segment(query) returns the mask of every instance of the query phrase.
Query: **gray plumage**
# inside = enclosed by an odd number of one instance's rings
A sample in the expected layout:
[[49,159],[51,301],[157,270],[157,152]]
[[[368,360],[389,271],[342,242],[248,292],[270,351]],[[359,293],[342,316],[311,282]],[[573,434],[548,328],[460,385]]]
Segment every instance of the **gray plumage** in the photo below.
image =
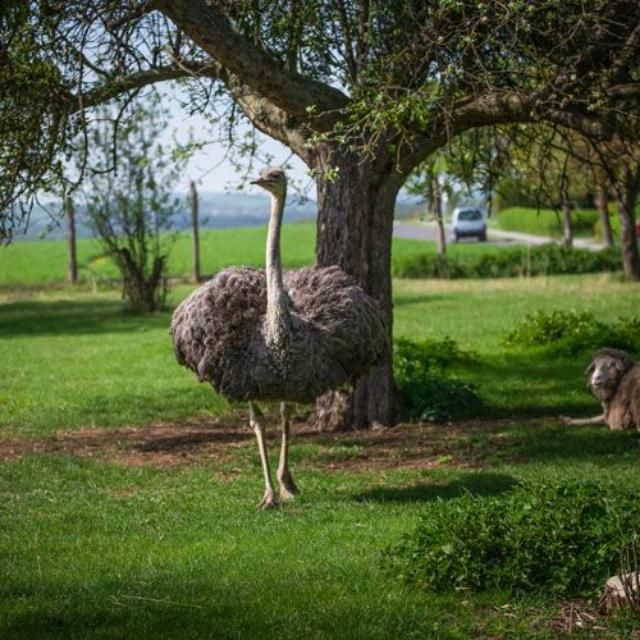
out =
[[298,492],[288,468],[289,421],[292,402],[310,402],[325,392],[354,381],[380,360],[388,346],[388,328],[378,304],[338,267],[319,268],[315,267],[282,273],[280,255],[280,234],[286,191],[286,177],[281,168],[268,168],[253,182],[271,193],[271,211],[267,239],[265,271],[244,267],[225,269],[189,296],[175,311],[171,326],[173,345],[178,362],[194,371],[200,380],[210,383],[219,394],[232,401],[249,400],[251,426],[256,434],[265,481],[265,494],[259,506],[266,508],[276,505],[271,478],[262,416],[256,401],[281,401],[282,441],[277,475],[280,487],[280,499],[289,500]]
[[378,304],[336,266],[325,268],[308,268],[284,273],[283,281],[290,308],[290,329],[282,346],[268,344],[265,327],[267,291],[264,271],[243,267],[225,269],[189,296],[176,310],[171,327],[174,349],[179,363],[193,370],[201,381],[207,381],[222,395],[230,401],[249,400],[311,402],[321,394],[351,381],[365,373],[383,354],[387,332]]

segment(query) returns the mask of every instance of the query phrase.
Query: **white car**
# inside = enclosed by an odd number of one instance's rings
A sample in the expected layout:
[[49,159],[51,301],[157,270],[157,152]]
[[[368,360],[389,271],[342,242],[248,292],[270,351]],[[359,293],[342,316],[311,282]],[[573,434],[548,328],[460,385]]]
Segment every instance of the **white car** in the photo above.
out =
[[457,207],[453,213],[451,226],[452,238],[456,243],[460,238],[469,237],[476,237],[480,241],[486,241],[487,237],[487,228],[486,221],[481,211],[474,207]]

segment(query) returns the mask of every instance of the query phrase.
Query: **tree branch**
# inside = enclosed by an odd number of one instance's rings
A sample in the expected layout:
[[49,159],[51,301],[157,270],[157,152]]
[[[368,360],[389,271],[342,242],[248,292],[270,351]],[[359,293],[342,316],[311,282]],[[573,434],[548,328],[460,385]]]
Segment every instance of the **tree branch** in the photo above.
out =
[[609,137],[609,132],[605,124],[598,118],[585,115],[576,109],[553,109],[542,108],[545,96],[544,91],[530,94],[510,93],[500,93],[484,95],[469,101],[462,102],[453,109],[452,122],[452,130],[456,133],[474,127],[500,124],[533,122],[543,120],[577,130],[594,139]]
[[67,99],[71,106],[71,112],[75,112],[101,104],[124,93],[142,88],[159,82],[191,77],[203,76],[212,78],[219,77],[221,67],[213,61],[200,62],[186,61],[175,61],[174,63],[161,67],[147,69],[125,76],[120,76],[112,78],[84,93],[67,95]]
[[264,51],[234,30],[228,19],[219,9],[203,0],[155,0],[155,6],[168,17],[207,53],[230,73],[242,79],[243,83],[277,107],[298,118],[304,118],[317,130],[328,130],[335,124],[336,112],[347,106],[349,98],[339,90],[326,84],[287,70]]

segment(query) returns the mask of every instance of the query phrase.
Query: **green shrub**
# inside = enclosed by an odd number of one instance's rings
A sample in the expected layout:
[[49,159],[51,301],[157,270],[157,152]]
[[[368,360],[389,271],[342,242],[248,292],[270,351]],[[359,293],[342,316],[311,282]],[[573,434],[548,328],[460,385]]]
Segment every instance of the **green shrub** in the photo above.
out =
[[561,354],[573,354],[606,346],[634,352],[640,348],[640,317],[621,318],[611,325],[598,321],[592,313],[586,312],[554,310],[550,312],[538,311],[528,315],[514,326],[504,339],[505,343],[512,346],[539,347],[550,347]]
[[448,337],[441,341],[429,340],[418,342],[402,339],[396,341],[394,347],[394,377],[402,395],[408,419],[420,421],[437,421],[474,416],[481,404],[475,386],[445,371],[451,364],[472,359],[472,355],[461,351],[455,342]]
[[596,252],[582,249],[567,249],[555,243],[530,247],[520,247],[505,248],[490,254],[464,255],[453,258],[427,254],[409,255],[395,259],[393,265],[393,276],[403,278],[493,278],[544,275],[577,274],[616,271],[620,269],[621,261],[619,252],[615,250],[605,250]]
[[[527,233],[544,236],[557,237],[562,237],[563,231],[561,213],[550,209],[542,209],[519,207],[511,207],[498,212],[496,217],[498,229]],[[575,235],[592,235],[594,226],[598,219],[598,211],[593,209],[577,209],[572,212],[572,227]]]
[[417,528],[398,545],[386,551],[392,570],[408,582],[429,590],[448,591],[457,589],[494,590],[510,592],[546,591],[565,596],[592,594],[601,589],[605,579],[617,570],[620,550],[632,539],[640,521],[640,503],[635,492],[612,484],[599,484],[584,481],[559,484],[523,484],[503,496],[490,498],[466,495],[454,500],[434,503],[423,516]]

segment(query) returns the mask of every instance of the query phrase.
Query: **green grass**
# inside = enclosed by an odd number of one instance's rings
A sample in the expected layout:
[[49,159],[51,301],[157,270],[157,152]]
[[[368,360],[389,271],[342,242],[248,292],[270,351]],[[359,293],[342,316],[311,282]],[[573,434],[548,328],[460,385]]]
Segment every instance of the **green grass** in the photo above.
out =
[[[496,226],[500,229],[508,231],[514,231],[557,238],[562,237],[563,233],[561,216],[559,212],[549,209],[538,210],[524,207],[511,207],[498,212],[496,219]],[[573,212],[572,217],[574,234],[578,236],[589,236],[593,235],[594,226],[599,218],[596,209],[582,209]]]
[[[3,248],[0,254],[0,288],[22,287],[64,283],[67,272],[67,248],[64,240],[44,240],[33,242],[19,242]],[[206,230],[201,231],[201,268],[203,274],[211,274],[227,266],[240,264],[258,267],[264,267],[264,249],[266,238],[266,226],[236,229]],[[282,236],[282,252],[286,268],[296,268],[313,263],[315,246],[315,225],[310,223],[284,224]],[[99,283],[103,280],[119,277],[116,268],[95,239],[80,239],[77,246],[80,278],[85,281]],[[191,237],[189,233],[172,235],[168,272],[172,276],[188,277],[191,272]],[[395,238],[393,242],[392,252],[394,261],[402,261],[424,253],[436,254],[436,243]],[[449,246],[449,254],[453,257],[497,252],[501,248],[480,243]]]
[[[219,415],[227,405],[205,385],[196,383],[190,372],[175,365],[168,333],[171,312],[160,312],[146,318],[125,313],[117,291],[95,293],[63,290],[7,298],[0,308],[0,426],[6,433],[33,436],[82,425],[102,425],[142,424],[157,418],[176,419],[190,415]],[[583,413],[596,405],[576,381],[585,362],[554,362],[531,358],[530,353],[503,349],[499,338],[530,311],[575,308],[593,311],[603,322],[637,313],[638,287],[607,277],[572,277],[565,278],[475,282],[395,281],[395,336],[415,339],[453,337],[463,348],[477,351],[483,357],[483,368],[473,366],[459,372],[464,378],[477,383],[486,402],[486,416],[500,417],[517,411],[535,415],[575,411]],[[173,290],[171,300],[175,302],[192,289],[185,285]]]
[[[66,244],[64,240],[44,240],[32,242],[19,242],[3,249],[0,255],[0,286],[33,285],[62,282],[66,279]],[[249,266],[262,266],[264,262],[264,250],[266,235],[266,226],[237,229],[205,230],[201,231],[201,267],[203,274],[212,273],[230,264],[243,264]],[[283,250],[290,267],[298,267],[313,262],[315,236],[315,226],[307,223],[285,225],[282,234]],[[96,239],[80,239],[77,246],[80,277],[86,280],[118,277],[117,271]],[[169,274],[187,276],[191,271],[191,237],[189,233],[179,233],[166,240],[171,246],[170,258],[168,270]]]
[[197,385],[186,370],[172,366],[173,355],[168,333],[170,312],[144,317],[124,313],[118,293],[83,294],[62,291],[53,296],[46,293],[0,305],[0,349],[2,360],[0,372],[0,426],[16,430],[25,435],[40,434],[78,425],[107,425],[140,424],[162,416],[170,419],[194,413],[219,413],[226,405],[220,398],[211,394],[204,385]]
[[[372,454],[373,445],[361,435],[300,437],[293,443],[292,461],[302,495],[296,503],[266,514],[254,509],[261,492],[261,472],[252,440],[242,440],[223,458],[197,452],[203,443],[192,444],[190,463],[166,468],[128,465],[98,449],[88,458],[60,450],[0,462],[0,638],[279,638],[512,638],[551,639],[568,637],[551,624],[561,605],[548,596],[535,595],[515,601],[498,593],[438,595],[409,588],[383,567],[383,550],[413,528],[434,500],[453,500],[467,491],[483,496],[499,495],[521,479],[614,479],[640,491],[640,451],[635,433],[612,433],[602,428],[561,428],[554,416],[563,413],[587,414],[599,409],[582,384],[583,361],[545,359],[535,352],[507,349],[500,340],[516,321],[535,309],[589,309],[605,322],[637,312],[640,287],[605,276],[471,282],[395,281],[395,334],[414,339],[451,337],[479,355],[475,363],[455,372],[477,384],[486,402],[484,428],[440,426],[428,431],[406,427],[402,443],[379,450],[377,466],[350,466]],[[0,299],[0,439],[47,438],[59,432],[91,426],[110,427],[222,414],[227,406],[174,362],[167,333],[169,313],[142,318],[123,313],[118,291],[31,290],[6,292]],[[574,630],[573,638],[631,638],[631,621],[623,616],[604,621],[605,630]],[[184,297],[191,288],[183,285],[172,292],[172,304]],[[124,443],[125,450],[148,456],[149,450]],[[241,426],[243,414],[224,418]]]

